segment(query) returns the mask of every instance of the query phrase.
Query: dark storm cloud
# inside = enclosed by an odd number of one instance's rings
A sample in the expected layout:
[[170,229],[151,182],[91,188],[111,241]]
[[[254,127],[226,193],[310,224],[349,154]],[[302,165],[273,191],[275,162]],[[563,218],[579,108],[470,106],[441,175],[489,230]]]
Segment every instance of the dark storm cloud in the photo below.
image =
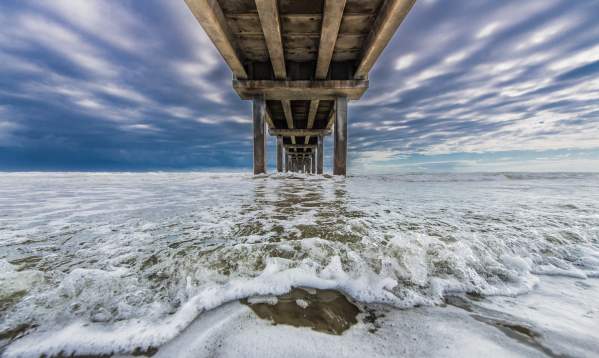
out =
[[[251,163],[250,104],[240,100],[231,88],[231,72],[182,1],[35,1],[7,0],[0,3],[0,169],[176,169],[220,167],[248,167]],[[592,0],[568,1],[443,1],[419,0],[371,73],[371,88],[362,101],[351,104],[350,116],[351,158],[356,167],[374,159],[380,162],[464,152],[486,152],[599,147],[599,126],[597,106],[599,99],[599,2]]]

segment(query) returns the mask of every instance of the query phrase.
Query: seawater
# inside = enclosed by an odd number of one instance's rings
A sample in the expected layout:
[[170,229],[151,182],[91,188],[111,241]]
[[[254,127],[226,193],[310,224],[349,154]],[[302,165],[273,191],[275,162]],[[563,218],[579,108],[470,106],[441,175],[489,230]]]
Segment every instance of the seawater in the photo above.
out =
[[525,295],[549,274],[580,280],[599,277],[599,175],[570,173],[421,174],[333,177],[276,174],[258,177],[237,173],[4,173],[0,175],[0,331],[4,354],[11,356],[73,352],[80,346],[94,352],[127,352],[139,347],[157,347],[176,337],[200,314],[227,302],[256,295],[283,294],[298,286],[340,290],[358,302],[387,304],[400,308],[441,305],[449,294],[470,293],[485,297]]

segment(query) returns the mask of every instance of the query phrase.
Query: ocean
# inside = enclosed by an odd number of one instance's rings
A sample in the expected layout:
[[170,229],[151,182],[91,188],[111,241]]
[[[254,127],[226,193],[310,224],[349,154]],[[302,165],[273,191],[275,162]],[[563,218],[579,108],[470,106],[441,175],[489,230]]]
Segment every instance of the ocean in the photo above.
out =
[[[486,354],[490,356],[599,356],[599,175],[578,173],[509,173],[358,175],[345,178],[291,174],[274,174],[255,177],[240,173],[0,173],[0,356],[7,357],[144,354],[158,356],[347,356],[430,355],[457,356]],[[337,335],[257,317],[251,303],[266,305],[278,302],[294,288],[304,288],[306,298],[290,298],[285,302],[296,302],[300,313],[310,304],[311,297],[332,297],[336,291],[358,308],[354,320]]]

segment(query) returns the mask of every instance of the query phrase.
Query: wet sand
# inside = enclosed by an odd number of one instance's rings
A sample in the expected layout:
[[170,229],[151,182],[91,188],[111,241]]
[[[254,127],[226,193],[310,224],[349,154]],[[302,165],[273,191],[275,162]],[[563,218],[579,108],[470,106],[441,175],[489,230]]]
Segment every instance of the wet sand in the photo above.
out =
[[[596,357],[599,353],[599,303],[596,298],[599,293],[599,279],[579,281],[561,277],[544,277],[537,289],[529,294],[515,297],[503,296],[485,298],[474,294],[463,294],[447,297],[441,306],[398,309],[388,305],[356,303],[340,291],[308,288],[296,288],[286,294],[275,296],[257,296],[228,303],[201,315],[175,339],[160,347],[140,347],[129,353],[121,352],[110,354],[58,354],[53,357],[97,358],[102,357],[345,357],[429,356],[462,357],[479,356],[494,357]],[[4,339],[12,339],[23,332],[11,332]]]
[[[599,356],[599,332],[599,303],[594,299],[599,291],[599,280],[574,281],[568,278],[546,277],[536,291],[524,296],[482,298],[475,295],[459,295],[447,297],[445,305],[433,307],[420,307],[402,310],[387,305],[354,303],[341,293],[331,290],[295,289],[288,294],[277,297],[262,297],[230,303],[202,315],[177,338],[159,349],[155,357],[378,357],[394,356],[495,357],[593,357]],[[301,300],[310,301],[307,307]]]
[[339,335],[357,323],[356,317],[360,312],[359,308],[340,292],[332,290],[321,290],[310,288],[297,288],[285,295],[254,299],[240,301],[249,306],[258,317],[269,320],[276,324],[283,324],[298,327],[308,327],[316,331]]

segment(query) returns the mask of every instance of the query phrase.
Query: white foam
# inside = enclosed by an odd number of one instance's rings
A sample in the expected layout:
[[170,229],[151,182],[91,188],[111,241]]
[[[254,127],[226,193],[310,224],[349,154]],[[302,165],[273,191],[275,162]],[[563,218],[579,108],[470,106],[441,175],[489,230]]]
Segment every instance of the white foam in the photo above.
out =
[[5,300],[16,294],[24,294],[32,288],[36,284],[43,280],[43,275],[41,272],[34,270],[29,270],[17,271],[17,266],[12,265],[5,260],[0,260],[0,300]]
[[303,309],[306,309],[310,304],[309,302],[303,299],[298,299],[295,301],[297,305]]
[[278,298],[275,296],[270,295],[266,296],[257,296],[249,297],[247,301],[250,304],[263,304],[263,303],[271,305],[276,305],[278,302]]
[[178,335],[198,314],[240,298],[282,294],[297,286],[342,290],[356,301],[391,304],[400,308],[440,304],[448,293],[473,292],[488,296],[501,295],[514,296],[529,292],[551,274],[582,279],[599,276],[599,178],[582,176],[426,175],[331,178],[287,174],[254,178],[248,175],[211,173],[77,174],[4,174],[0,179],[0,205],[6,214],[0,218],[0,259],[11,260],[27,253],[43,258],[28,270],[20,271],[5,261],[0,268],[0,279],[7,277],[0,292],[26,291],[25,297],[8,311],[0,331],[29,321],[39,325],[36,331],[10,345],[5,353],[14,356],[57,352],[100,353],[160,345]]

